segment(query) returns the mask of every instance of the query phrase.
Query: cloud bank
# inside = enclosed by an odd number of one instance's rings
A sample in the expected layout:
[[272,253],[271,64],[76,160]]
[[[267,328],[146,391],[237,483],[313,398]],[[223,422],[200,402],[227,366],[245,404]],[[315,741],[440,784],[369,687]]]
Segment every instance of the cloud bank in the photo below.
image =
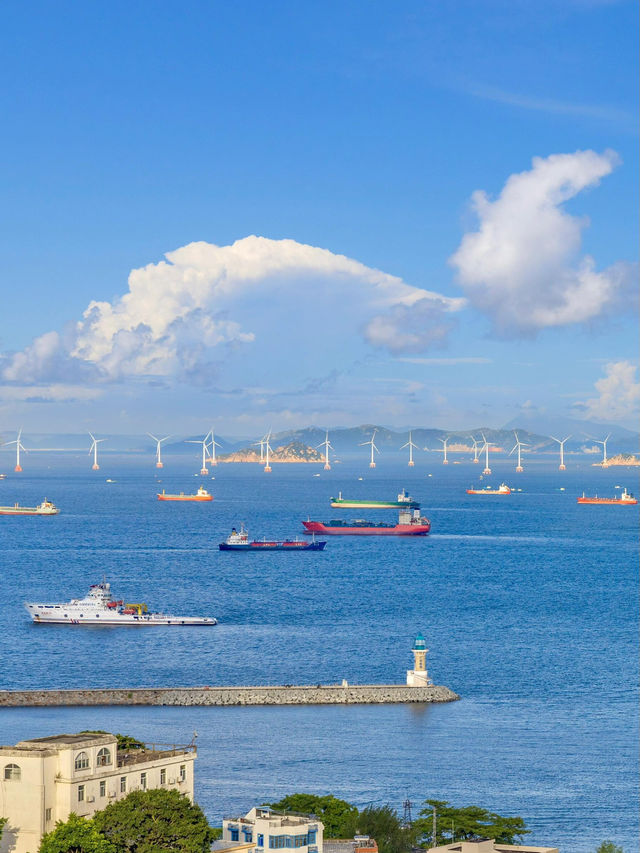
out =
[[458,249],[449,261],[456,271],[462,289],[476,307],[491,317],[496,331],[506,337],[521,334],[531,335],[544,328],[587,322],[620,305],[629,291],[632,278],[630,265],[620,263],[598,272],[594,259],[588,255],[580,256],[581,237],[587,221],[567,213],[561,206],[585,189],[596,185],[615,168],[619,161],[617,155],[610,151],[600,154],[590,150],[533,159],[532,170],[510,176],[498,198],[492,202],[484,191],[476,191],[472,197],[472,206],[479,223],[478,230],[464,236]]
[[165,260],[131,271],[128,292],[111,302],[93,300],[68,335],[48,331],[21,352],[5,356],[0,372],[5,382],[76,381],[80,376],[98,381],[118,381],[130,377],[160,378],[175,377],[197,382],[211,375],[234,350],[268,342],[274,351],[286,347],[288,339],[298,347],[313,346],[333,330],[350,337],[359,337],[367,344],[394,352],[421,352],[443,342],[452,323],[447,316],[463,307],[465,299],[452,299],[407,284],[399,278],[330,251],[289,240],[273,240],[252,235],[225,247],[198,241],[166,254]]
[[598,421],[623,421],[636,417],[640,410],[640,382],[636,381],[637,366],[625,360],[606,364],[605,370],[606,375],[596,382],[594,386],[599,396],[588,399],[582,403],[576,404],[586,418]]

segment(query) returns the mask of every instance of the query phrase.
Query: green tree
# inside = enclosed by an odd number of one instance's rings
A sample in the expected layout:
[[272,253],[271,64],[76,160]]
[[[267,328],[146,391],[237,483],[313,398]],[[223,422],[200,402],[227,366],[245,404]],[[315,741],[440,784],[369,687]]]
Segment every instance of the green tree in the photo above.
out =
[[[132,751],[133,750],[144,749],[145,745],[142,741],[140,741],[129,735],[123,735],[119,733],[116,733],[117,745],[117,749],[120,750]],[[99,735],[112,733],[102,730],[83,730],[80,734],[94,734]]]
[[419,835],[433,843],[432,834],[432,822],[433,808],[436,808],[437,824],[436,844],[460,840],[464,840],[477,836],[490,837],[503,844],[514,844],[529,832],[522,817],[505,817],[476,806],[457,808],[451,806],[447,801],[431,800],[425,802],[416,825]]
[[71,813],[66,822],[58,821],[52,831],[44,835],[40,844],[39,853],[116,853],[116,847],[101,834],[94,824],[93,820],[84,818]]
[[324,838],[346,838],[352,836],[352,820],[358,816],[358,809],[347,802],[331,795],[321,796],[303,793],[297,793],[286,796],[278,802],[265,804],[276,811],[283,812],[295,812],[305,814],[314,814],[321,820],[324,826]]
[[1,840],[4,828],[8,820],[7,818],[0,818],[0,840]]
[[396,811],[388,805],[377,807],[370,805],[361,811],[352,819],[352,823],[349,828],[348,837],[358,834],[367,835],[375,839],[380,853],[409,853],[415,842],[416,836],[415,830],[404,827]]
[[118,853],[206,853],[209,849],[214,835],[200,807],[175,790],[153,789],[146,791],[134,791],[125,798],[108,806],[94,816],[94,823],[101,833],[113,843]]
[[595,853],[624,853],[623,848],[615,844],[612,841],[608,840],[607,841],[603,841],[597,849]]

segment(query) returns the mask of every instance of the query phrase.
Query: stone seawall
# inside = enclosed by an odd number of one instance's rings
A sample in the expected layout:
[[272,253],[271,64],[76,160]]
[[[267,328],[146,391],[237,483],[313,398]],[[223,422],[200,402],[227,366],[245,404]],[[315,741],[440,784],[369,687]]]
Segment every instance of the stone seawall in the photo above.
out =
[[369,704],[432,703],[454,701],[461,698],[446,686],[412,687],[401,685],[320,685],[314,686],[206,687],[162,688],[131,688],[0,691],[0,707],[97,706],[229,706],[254,705]]

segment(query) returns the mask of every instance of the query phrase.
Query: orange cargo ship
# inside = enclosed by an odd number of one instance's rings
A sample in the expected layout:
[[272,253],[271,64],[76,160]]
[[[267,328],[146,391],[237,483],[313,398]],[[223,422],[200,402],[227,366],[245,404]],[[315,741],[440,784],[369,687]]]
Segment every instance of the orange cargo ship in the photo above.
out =
[[163,489],[162,493],[158,493],[157,496],[158,500],[163,501],[212,501],[213,497],[207,490],[202,487],[200,487],[196,493],[187,495],[182,492],[179,494],[167,494]]
[[587,497],[583,491],[583,496],[576,499],[579,504],[596,504],[619,505],[634,505],[638,503],[637,499],[630,493],[625,488],[620,496],[621,497],[607,498],[601,498],[597,496],[591,497]]

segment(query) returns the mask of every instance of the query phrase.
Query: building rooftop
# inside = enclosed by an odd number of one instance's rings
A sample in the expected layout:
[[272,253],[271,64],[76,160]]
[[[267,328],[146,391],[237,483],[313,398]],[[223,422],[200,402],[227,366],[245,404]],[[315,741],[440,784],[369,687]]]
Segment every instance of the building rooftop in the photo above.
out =
[[24,740],[15,745],[22,748],[29,748],[33,746],[37,748],[50,745],[55,746],[75,746],[79,744],[102,742],[113,742],[117,737],[112,734],[79,733],[75,734],[62,734]]

